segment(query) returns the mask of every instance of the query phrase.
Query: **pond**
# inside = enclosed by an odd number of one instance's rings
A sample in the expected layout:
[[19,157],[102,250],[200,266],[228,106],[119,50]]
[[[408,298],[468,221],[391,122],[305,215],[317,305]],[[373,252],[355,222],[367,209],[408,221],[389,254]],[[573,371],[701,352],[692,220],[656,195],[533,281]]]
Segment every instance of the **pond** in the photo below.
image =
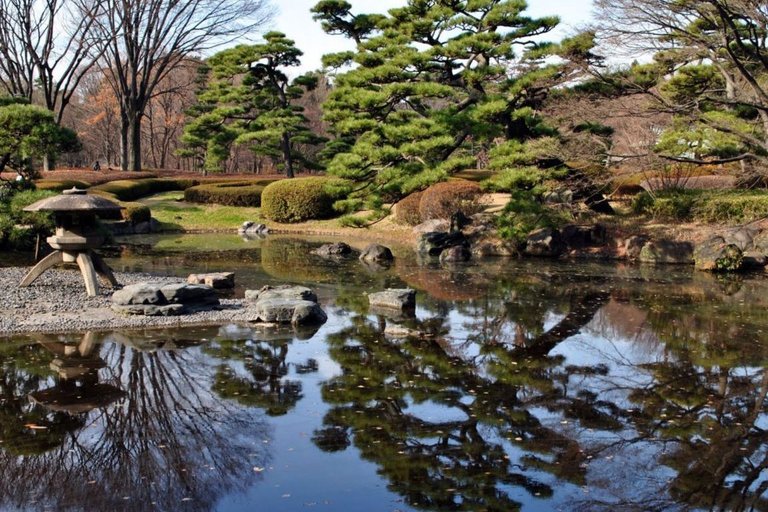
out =
[[[241,289],[277,283],[305,284],[315,289],[330,320],[317,330],[268,329],[230,325],[159,330],[15,336],[0,343],[0,507],[6,509],[169,510],[364,510],[369,511],[528,510],[765,510],[767,447],[768,280],[762,276],[719,277],[682,268],[589,263],[500,260],[446,267],[420,260],[401,247],[391,268],[371,269],[354,259],[328,261],[307,254],[319,241],[276,237],[246,242],[230,236],[212,241],[211,236],[151,237],[108,261],[114,269],[185,275],[193,271],[234,270]],[[368,313],[366,292],[406,286],[418,289],[416,318],[389,318]]]

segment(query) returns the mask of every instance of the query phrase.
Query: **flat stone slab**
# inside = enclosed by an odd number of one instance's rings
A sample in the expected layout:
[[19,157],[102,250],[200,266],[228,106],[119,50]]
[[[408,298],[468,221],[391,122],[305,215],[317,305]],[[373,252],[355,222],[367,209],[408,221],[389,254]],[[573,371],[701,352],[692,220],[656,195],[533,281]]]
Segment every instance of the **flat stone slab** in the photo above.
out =
[[175,283],[161,282],[142,282],[126,286],[112,295],[112,310],[120,314],[154,316],[174,316],[196,312],[212,310],[219,306],[220,302],[213,288],[202,284]]
[[191,284],[203,284],[211,287],[215,289],[232,289],[235,285],[235,276],[234,272],[218,272],[214,273],[190,274],[187,279],[187,282]]
[[388,289],[384,291],[372,293],[368,295],[369,303],[372,308],[392,309],[401,311],[415,308],[415,301],[416,291],[407,287],[406,289]]
[[152,305],[154,304],[138,305],[122,305],[112,304],[112,310],[117,313],[127,315],[160,316],[178,316],[186,313],[184,305],[180,304]]
[[312,325],[321,324],[327,321],[327,315],[317,303],[309,300],[305,300],[288,298],[270,298],[258,300],[252,307],[253,314],[252,321],[260,322],[279,323],[289,323],[293,325]]
[[311,289],[302,286],[284,285],[278,286],[265,286],[258,290],[245,290],[245,299],[249,302],[256,302],[260,300],[271,299],[285,299],[304,300],[317,302],[317,296]]

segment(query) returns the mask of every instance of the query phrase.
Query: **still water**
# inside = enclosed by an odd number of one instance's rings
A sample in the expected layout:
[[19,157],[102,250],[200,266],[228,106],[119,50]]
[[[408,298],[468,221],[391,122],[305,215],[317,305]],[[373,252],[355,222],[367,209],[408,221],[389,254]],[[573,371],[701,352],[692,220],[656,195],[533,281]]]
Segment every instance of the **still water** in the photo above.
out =
[[[442,267],[400,248],[390,268],[368,268],[355,259],[326,261],[307,253],[320,242],[273,237],[248,243],[234,237],[186,236],[150,238],[109,261],[114,269],[184,275],[195,271],[234,270],[241,290],[279,283],[305,284],[315,289],[330,320],[318,329],[295,331],[228,325],[187,329],[16,336],[0,343],[0,508],[35,510],[341,510],[346,511],[767,510],[768,418],[766,414],[768,343],[768,280],[760,275],[722,278],[684,268],[507,260]],[[368,313],[365,292],[406,286],[418,289],[416,318],[389,318]]]

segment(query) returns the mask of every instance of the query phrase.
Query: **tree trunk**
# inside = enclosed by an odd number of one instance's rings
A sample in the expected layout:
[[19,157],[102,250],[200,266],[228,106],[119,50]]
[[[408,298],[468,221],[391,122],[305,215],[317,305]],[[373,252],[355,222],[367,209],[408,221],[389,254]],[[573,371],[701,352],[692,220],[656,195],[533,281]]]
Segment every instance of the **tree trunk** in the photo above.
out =
[[141,135],[141,116],[134,113],[129,124],[129,144],[130,150],[128,155],[129,159],[128,164],[128,170],[138,172],[142,170],[142,155],[141,150],[142,146]]
[[129,123],[126,115],[121,115],[120,140],[120,166],[122,171],[127,171],[129,168]]
[[45,155],[43,158],[43,171],[47,172],[55,169],[55,160],[49,155]]
[[287,178],[293,178],[294,176],[293,164],[290,143],[290,138],[288,133],[284,132],[282,136],[281,146],[282,146],[283,155],[285,167],[285,173]]

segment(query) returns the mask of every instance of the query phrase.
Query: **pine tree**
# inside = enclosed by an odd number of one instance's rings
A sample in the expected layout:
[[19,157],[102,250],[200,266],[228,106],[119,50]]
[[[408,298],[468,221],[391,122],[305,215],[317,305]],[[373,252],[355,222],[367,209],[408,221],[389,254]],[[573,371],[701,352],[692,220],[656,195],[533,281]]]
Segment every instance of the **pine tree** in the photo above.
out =
[[257,155],[265,156],[278,160],[287,177],[293,177],[298,167],[313,168],[317,165],[303,157],[296,149],[296,143],[317,144],[323,139],[311,132],[301,107],[294,102],[315,85],[318,79],[311,75],[303,75],[291,81],[286,74],[285,68],[299,66],[302,53],[283,33],[271,32],[264,36],[265,43],[255,45],[242,45],[220,52],[209,59],[207,63],[210,79],[199,95],[200,103],[193,114],[193,120],[185,127],[184,142],[191,149],[203,150],[206,170],[219,170],[223,161],[228,158],[233,144],[246,145]]
[[[374,209],[405,194],[444,179],[459,170],[476,166],[478,156],[490,153],[492,168],[521,167],[535,169],[552,164],[550,157],[539,159],[539,150],[529,144],[548,136],[556,146],[557,131],[545,123],[537,111],[552,87],[572,78],[568,57],[588,57],[589,46],[583,38],[558,45],[541,42],[542,37],[558,25],[558,17],[531,18],[525,15],[526,2],[515,0],[410,0],[405,7],[390,10],[388,15],[354,15],[349,3],[342,0],[323,0],[312,11],[327,33],[343,35],[356,43],[356,50],[324,56],[325,67],[339,68],[331,95],[325,104],[326,120],[330,122],[335,136],[333,158],[328,167],[329,172],[361,183],[360,198],[351,200],[348,207],[360,207],[362,202]],[[546,57],[557,52],[566,58],[550,62]]]

